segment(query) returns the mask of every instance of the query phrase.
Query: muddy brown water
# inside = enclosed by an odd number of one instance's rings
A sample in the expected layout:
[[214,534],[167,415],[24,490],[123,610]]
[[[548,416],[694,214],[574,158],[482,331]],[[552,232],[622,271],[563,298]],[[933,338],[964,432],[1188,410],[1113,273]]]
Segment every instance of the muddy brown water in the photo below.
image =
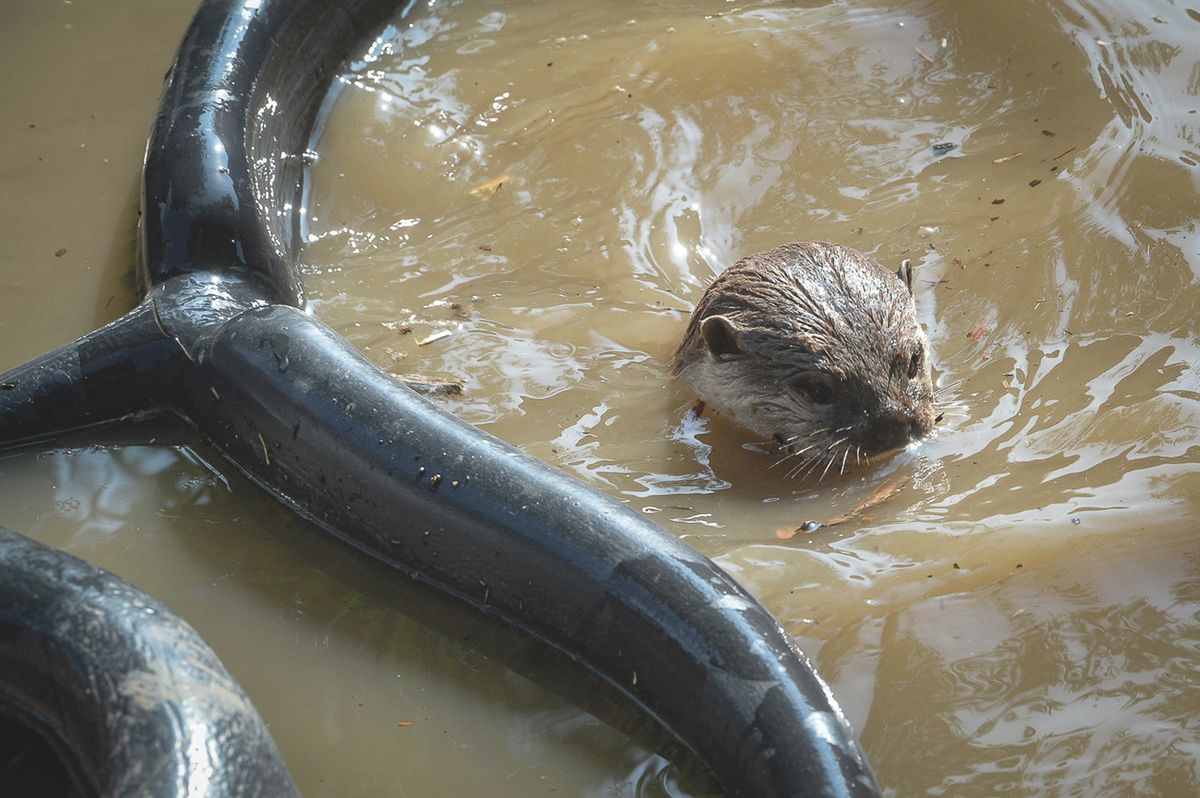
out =
[[[1197,330],[1200,313],[1200,10],[1171,2],[651,3],[593,4],[572,0],[551,4],[421,3],[353,57],[314,149],[304,271],[314,310],[387,370],[464,380],[453,411],[640,509],[722,564],[770,607],[811,656],[854,722],[890,795],[1195,795],[1200,788],[1200,545],[1193,539],[1200,507],[1200,383]],[[178,425],[160,422],[98,440],[0,458],[0,523],[116,571],[170,604],[204,635],[253,697],[305,795],[685,795],[704,789],[651,752],[481,654],[398,613],[384,575],[331,544],[262,495]],[[9,77],[0,93],[0,368],[13,365],[107,322],[137,301],[131,278],[139,161],[165,70],[193,8],[191,2],[19,3],[6,6],[0,56]],[[894,265],[907,256],[917,266],[917,306],[931,338],[946,414],[936,437],[886,462],[790,480],[767,448],[719,420],[689,421],[690,394],[667,376],[666,359],[705,283],[740,255],[799,238],[843,241]],[[777,533],[849,512],[883,484],[907,477],[899,494],[845,522],[781,541]]]

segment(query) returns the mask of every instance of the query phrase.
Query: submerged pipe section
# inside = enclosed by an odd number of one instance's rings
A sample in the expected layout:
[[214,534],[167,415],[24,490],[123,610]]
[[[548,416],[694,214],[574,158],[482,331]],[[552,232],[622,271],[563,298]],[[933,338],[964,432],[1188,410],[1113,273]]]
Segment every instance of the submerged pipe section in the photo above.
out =
[[211,650],[188,625],[155,599],[110,573],[0,527],[0,714],[9,715],[46,738],[70,773],[80,794],[121,798],[137,796],[294,796],[298,794],[261,718]]
[[[143,187],[141,262],[148,298],[128,318],[1,378],[0,446],[47,438],[68,428],[161,408],[181,415],[238,469],[293,509],[358,549],[548,643],[622,692],[698,756],[730,794],[750,796],[873,796],[879,791],[851,728],[826,687],[770,614],[717,566],[624,505],[450,415],[407,389],[363,358],[336,333],[301,310],[302,291],[295,267],[299,235],[302,158],[317,109],[347,49],[394,10],[389,0],[210,0],[199,11],[173,66],[148,149]],[[83,367],[85,346],[106,353],[102,370]]]

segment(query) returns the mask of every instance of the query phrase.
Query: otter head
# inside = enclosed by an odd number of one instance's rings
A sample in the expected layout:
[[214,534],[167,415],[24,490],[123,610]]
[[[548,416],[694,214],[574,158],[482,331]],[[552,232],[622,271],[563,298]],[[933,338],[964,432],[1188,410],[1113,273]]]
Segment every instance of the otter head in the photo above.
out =
[[675,358],[675,372],[684,376],[708,405],[757,434],[776,441],[802,465],[840,467],[902,446],[931,432],[935,420],[927,338],[919,325],[913,301],[911,268],[906,262],[896,274],[855,250],[830,243],[789,244],[741,260],[720,275],[700,299]]

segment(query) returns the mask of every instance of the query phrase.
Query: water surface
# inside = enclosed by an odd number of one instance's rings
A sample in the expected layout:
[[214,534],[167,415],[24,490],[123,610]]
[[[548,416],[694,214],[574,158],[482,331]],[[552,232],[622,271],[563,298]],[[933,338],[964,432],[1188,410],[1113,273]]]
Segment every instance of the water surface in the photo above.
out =
[[[855,723],[882,782],[893,795],[1194,795],[1197,791],[1198,500],[1197,319],[1199,314],[1200,11],[1169,2],[509,4],[441,1],[413,7],[352,57],[315,146],[304,271],[315,312],[388,370],[464,380],[454,412],[634,505],[719,562],[767,604],[814,659]],[[661,758],[464,644],[405,616],[387,578],[289,516],[176,424],[160,423],[87,444],[0,458],[0,523],[117,571],[174,607],[208,639],[260,707],[305,795],[662,795],[704,792]],[[139,159],[165,69],[191,12],[190,4],[18,5],[0,35],[0,56],[12,75],[0,113],[0,368],[19,363],[113,318],[136,301],[130,277]],[[666,361],[703,286],[738,257],[791,239],[836,239],[892,265],[913,259],[917,307],[930,335],[947,414],[935,438],[890,460],[818,479],[787,479],[768,448],[720,420],[689,421],[692,396],[668,376]],[[781,541],[776,533],[845,513],[894,478],[910,478],[897,496],[843,523]]]

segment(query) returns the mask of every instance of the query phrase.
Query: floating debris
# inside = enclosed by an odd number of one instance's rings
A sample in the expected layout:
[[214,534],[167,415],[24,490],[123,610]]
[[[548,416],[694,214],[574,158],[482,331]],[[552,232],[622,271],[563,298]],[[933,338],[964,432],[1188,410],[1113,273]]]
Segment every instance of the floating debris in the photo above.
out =
[[424,346],[451,336],[452,332],[447,329],[439,329],[424,338],[418,340],[417,342],[418,346]]
[[457,396],[463,394],[465,387],[465,381],[460,379],[443,379],[416,374],[398,375],[391,375],[416,392],[425,396],[442,397]]
[[824,525],[819,522],[814,520],[810,520],[805,522],[798,527],[791,529],[780,529],[776,531],[776,537],[781,540],[787,540],[792,538],[801,533],[810,534],[818,530]]
[[490,196],[496,194],[505,183],[511,179],[511,175],[505,174],[472,188],[469,193],[474,196]]
[[901,476],[884,483],[864,500],[849,511],[840,515],[836,516],[825,523],[826,526],[834,526],[850,520],[864,512],[877,506],[889,500],[899,494],[911,479],[909,476]]
[[463,320],[467,320],[471,319],[476,310],[476,305],[474,301],[464,304],[455,301],[449,305],[452,314],[456,319]]
[[990,319],[985,317],[978,322],[966,336],[973,342],[978,342],[993,330],[993,325]]
[[270,467],[271,463],[268,446],[261,432],[257,432],[258,439],[264,459],[266,465]]
[[992,160],[992,164],[1000,164],[1020,158],[1023,154],[1023,152],[1018,152],[1011,155],[998,158]]

